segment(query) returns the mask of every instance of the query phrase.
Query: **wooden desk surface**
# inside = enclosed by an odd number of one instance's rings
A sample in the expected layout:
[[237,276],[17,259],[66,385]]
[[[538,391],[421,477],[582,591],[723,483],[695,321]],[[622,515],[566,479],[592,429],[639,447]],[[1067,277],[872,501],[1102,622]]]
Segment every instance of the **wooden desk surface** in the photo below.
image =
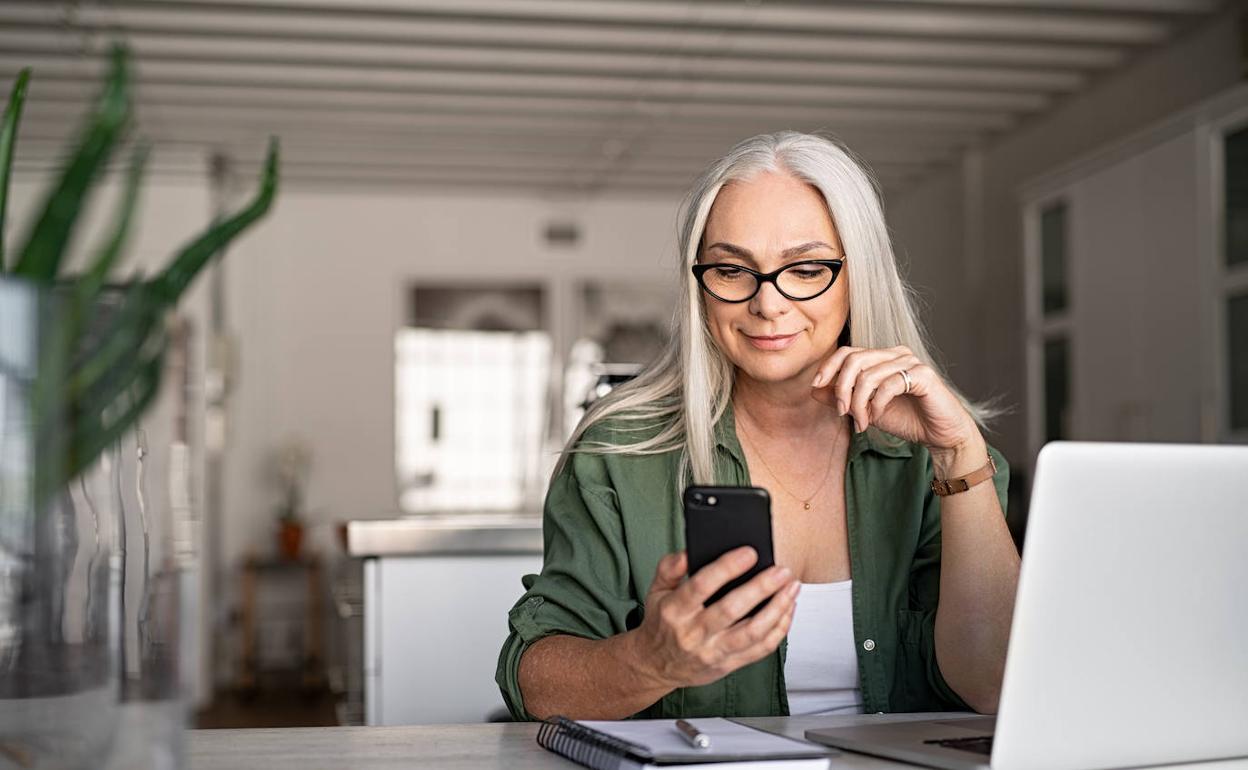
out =
[[[541,748],[535,742],[537,725],[532,723],[422,726],[196,730],[189,732],[188,753],[190,770],[364,770],[428,768],[443,770],[537,770],[579,767]],[[810,727],[850,725],[874,721],[898,721],[935,716],[930,713],[828,717],[782,717],[739,720],[753,726],[800,739]],[[905,768],[911,765],[846,752],[833,759],[833,770]],[[1201,770],[1248,770],[1248,759],[1183,766]]]

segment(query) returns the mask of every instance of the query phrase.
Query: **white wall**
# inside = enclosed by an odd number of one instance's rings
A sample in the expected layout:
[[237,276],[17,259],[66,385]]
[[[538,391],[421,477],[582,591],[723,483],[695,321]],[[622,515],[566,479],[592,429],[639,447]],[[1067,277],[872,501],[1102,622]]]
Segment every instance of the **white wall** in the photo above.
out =
[[1200,271],[1196,269],[1197,185],[1195,135],[1190,132],[1153,147],[1068,187],[1070,233],[1068,258],[1072,344],[1072,438],[1200,442],[1203,378],[1202,346],[1193,343],[1202,334]]
[[[266,452],[285,437],[298,434],[310,442],[316,455],[306,498],[317,522],[397,515],[394,457],[394,334],[403,320],[403,289],[415,280],[462,279],[480,271],[488,278],[534,280],[546,284],[556,319],[556,346],[567,342],[574,287],[579,279],[599,277],[670,279],[674,269],[676,200],[604,200],[586,203],[484,195],[411,193],[369,194],[285,190],[272,216],[229,255],[230,326],[237,331],[239,363],[231,410],[229,464],[227,474],[225,554],[228,559],[269,546],[275,496],[260,474]],[[571,250],[551,249],[541,239],[545,223],[552,217],[575,220],[583,229],[580,245]]]
[[[1231,2],[1225,12],[1160,49],[1152,51],[1059,106],[1053,113],[1031,122],[989,144],[982,152],[982,162],[946,169],[890,204],[890,219],[899,248],[909,253],[914,267],[912,276],[934,294],[933,325],[938,346],[944,351],[963,350],[965,358],[954,361],[954,380],[974,397],[1002,396],[1017,409],[999,421],[996,435],[989,438],[1017,465],[1030,466],[1026,445],[1022,239],[1019,190],[1024,183],[1103,144],[1132,133],[1230,87],[1240,77],[1241,63],[1235,21],[1240,4]],[[983,222],[960,243],[948,238],[928,239],[933,223],[954,219]],[[982,189],[982,213],[968,217],[965,203],[953,202],[960,190],[965,201],[967,190]],[[922,264],[958,272],[936,276]],[[967,253],[982,255],[967,263]]]

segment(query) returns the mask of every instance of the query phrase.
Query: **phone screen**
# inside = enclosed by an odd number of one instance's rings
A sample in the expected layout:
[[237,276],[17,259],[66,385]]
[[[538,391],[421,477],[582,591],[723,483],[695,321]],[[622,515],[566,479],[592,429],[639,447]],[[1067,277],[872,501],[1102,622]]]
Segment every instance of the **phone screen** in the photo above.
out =
[[[726,584],[704,603],[707,607],[774,564],[769,493],[765,489],[754,487],[724,487],[690,486],[684,492],[685,533],[690,576],[732,549],[747,545],[753,547],[758,555],[757,563],[744,574]],[[751,616],[765,606],[765,601],[749,612]]]

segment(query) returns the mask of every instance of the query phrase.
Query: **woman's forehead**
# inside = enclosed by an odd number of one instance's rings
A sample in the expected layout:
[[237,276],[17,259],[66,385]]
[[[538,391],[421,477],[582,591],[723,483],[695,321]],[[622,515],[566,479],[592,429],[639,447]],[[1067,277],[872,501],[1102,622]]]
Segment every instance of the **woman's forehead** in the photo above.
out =
[[738,244],[749,248],[760,247],[781,248],[816,240],[836,242],[836,230],[822,195],[810,184],[781,172],[764,172],[748,179],[731,181],[721,188],[708,215],[704,244],[722,240],[736,243],[741,240],[748,242]]

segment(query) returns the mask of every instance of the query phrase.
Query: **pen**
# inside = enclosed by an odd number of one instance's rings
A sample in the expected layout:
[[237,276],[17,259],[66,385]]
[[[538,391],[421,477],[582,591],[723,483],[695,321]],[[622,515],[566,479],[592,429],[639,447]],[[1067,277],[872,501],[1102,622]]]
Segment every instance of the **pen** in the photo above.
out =
[[683,719],[676,720],[676,726],[692,746],[699,749],[709,749],[711,744],[709,736],[701,732],[697,727]]

